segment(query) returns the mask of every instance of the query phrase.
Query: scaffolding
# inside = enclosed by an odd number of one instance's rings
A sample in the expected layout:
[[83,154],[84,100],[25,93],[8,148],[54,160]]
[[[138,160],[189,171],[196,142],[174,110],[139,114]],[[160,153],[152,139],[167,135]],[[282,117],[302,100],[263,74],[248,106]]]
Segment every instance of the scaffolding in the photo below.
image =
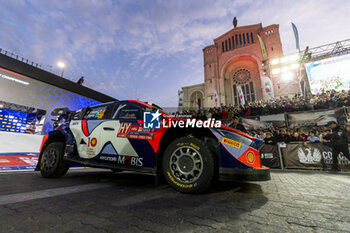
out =
[[309,49],[305,49],[301,54],[304,54],[303,58],[303,62],[308,62],[333,57],[349,54],[350,52],[350,39],[346,39],[346,40],[339,41],[325,45],[324,45]]

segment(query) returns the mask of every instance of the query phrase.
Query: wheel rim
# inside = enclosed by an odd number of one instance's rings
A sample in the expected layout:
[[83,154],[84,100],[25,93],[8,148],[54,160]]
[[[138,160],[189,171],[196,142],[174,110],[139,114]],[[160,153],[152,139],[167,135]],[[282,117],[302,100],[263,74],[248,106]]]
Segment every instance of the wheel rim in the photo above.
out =
[[203,159],[201,155],[197,150],[192,147],[188,146],[183,146],[176,149],[172,154],[170,158],[170,169],[172,174],[175,178],[183,183],[190,183],[194,182],[201,176],[203,169]]
[[54,168],[56,161],[58,157],[58,153],[57,150],[53,149],[52,149],[45,151],[45,152],[43,156],[43,169],[46,170],[52,170],[50,169]]

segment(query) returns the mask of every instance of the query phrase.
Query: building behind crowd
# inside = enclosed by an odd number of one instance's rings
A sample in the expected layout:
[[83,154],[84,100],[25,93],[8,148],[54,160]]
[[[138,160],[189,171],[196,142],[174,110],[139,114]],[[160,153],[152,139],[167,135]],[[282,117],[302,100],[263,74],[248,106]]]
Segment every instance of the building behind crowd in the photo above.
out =
[[286,96],[292,96],[301,93],[299,82],[296,74],[289,80],[282,79],[279,75],[270,74],[268,62],[275,58],[283,57],[282,45],[279,32],[279,25],[275,24],[264,27],[260,23],[252,25],[236,27],[216,38],[213,44],[205,47],[203,50],[204,62],[204,83],[188,86],[182,88],[183,92],[182,104],[183,108],[212,107],[223,105],[230,106],[241,103],[238,89],[242,90],[246,102],[252,102],[258,100],[266,100],[273,97]]

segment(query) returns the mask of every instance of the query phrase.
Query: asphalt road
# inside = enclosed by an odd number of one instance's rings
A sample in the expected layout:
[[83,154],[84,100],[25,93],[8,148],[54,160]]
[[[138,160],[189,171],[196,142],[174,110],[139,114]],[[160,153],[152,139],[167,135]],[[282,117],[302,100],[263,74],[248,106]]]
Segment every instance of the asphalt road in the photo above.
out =
[[240,183],[221,183],[207,193],[198,195],[180,194],[166,185],[154,186],[154,176],[129,173],[116,173],[95,169],[85,169],[81,170],[71,170],[64,178],[54,179],[43,179],[38,172],[12,173],[0,173],[0,233],[19,232],[134,232],[280,232],[350,232],[350,174],[334,174],[318,172],[272,172],[272,181],[262,182]]

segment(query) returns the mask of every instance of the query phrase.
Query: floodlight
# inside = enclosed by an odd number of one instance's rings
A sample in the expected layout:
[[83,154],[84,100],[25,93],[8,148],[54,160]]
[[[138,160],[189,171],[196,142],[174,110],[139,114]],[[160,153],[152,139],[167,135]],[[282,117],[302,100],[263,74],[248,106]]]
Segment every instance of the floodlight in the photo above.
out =
[[278,68],[276,68],[272,70],[272,74],[279,74],[280,73],[280,69]]
[[58,61],[60,62],[57,62],[57,66],[63,69],[64,67],[65,69],[65,65],[62,61]]
[[299,68],[299,64],[298,63],[294,63],[289,66],[289,68],[293,70],[294,70]]
[[281,68],[281,72],[284,73],[289,71],[289,67],[287,66],[285,66]]
[[271,65],[275,65],[279,63],[279,59],[277,57],[276,59],[272,59],[271,61]]
[[282,74],[282,79],[286,81],[289,81],[293,79],[293,73],[292,72],[289,72]]
[[281,63],[287,63],[288,61],[288,57],[282,57],[280,60]]

